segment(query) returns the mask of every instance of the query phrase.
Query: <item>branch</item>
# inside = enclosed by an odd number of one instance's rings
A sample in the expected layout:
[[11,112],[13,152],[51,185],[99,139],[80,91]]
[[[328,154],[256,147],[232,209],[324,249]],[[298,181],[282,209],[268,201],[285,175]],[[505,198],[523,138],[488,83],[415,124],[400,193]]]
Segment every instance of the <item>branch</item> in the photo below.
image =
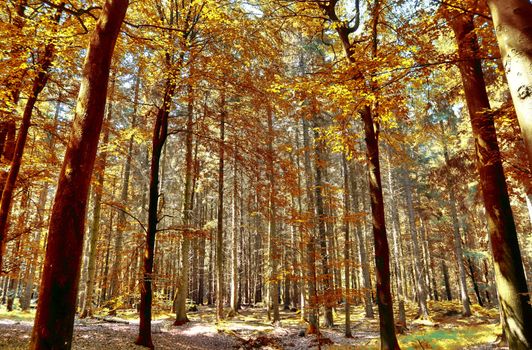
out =
[[107,205],[113,208],[117,209],[128,216],[135,220],[141,227],[146,234],[147,232],[147,230],[141,221],[136,217],[130,213],[126,210],[112,202],[108,202],[104,201],[103,204]]

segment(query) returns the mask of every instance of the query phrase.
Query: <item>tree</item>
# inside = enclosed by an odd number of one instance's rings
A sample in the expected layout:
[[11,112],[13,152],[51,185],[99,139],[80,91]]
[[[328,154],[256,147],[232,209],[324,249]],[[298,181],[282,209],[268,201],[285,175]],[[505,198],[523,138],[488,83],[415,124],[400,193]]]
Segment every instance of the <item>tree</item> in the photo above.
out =
[[494,122],[486,90],[486,85],[482,71],[481,61],[478,57],[479,48],[472,15],[465,13],[459,13],[448,11],[447,18],[456,38],[459,50],[459,66],[471,122],[475,143],[477,165],[487,218],[497,286],[503,319],[503,327],[511,348],[520,349],[526,349],[532,347],[532,332],[527,325],[532,324],[532,308],[528,301],[529,299],[515,224],[511,207],[496,134]]
[[[378,137],[379,125],[372,112],[371,106],[367,103],[360,112],[363,121],[367,156],[373,227],[373,231],[375,242],[375,260],[377,272],[377,301],[379,310],[380,322],[381,349],[398,349],[399,347],[396,336],[393,312],[393,304],[390,289],[389,247],[386,233],[385,220],[380,168]],[[348,60],[354,64],[355,43],[350,40],[349,35],[357,30],[360,23],[360,8],[356,8],[355,20],[350,27],[346,21],[341,21],[336,13],[337,0],[318,4],[330,21],[335,24],[336,31],[343,45]],[[377,57],[377,27],[380,8],[380,1],[376,0],[373,5],[372,14],[373,18],[372,29],[372,56]]]
[[129,4],[129,0],[106,0],[96,26],[92,32],[88,46],[72,132],[65,156],[52,211],[47,242],[47,246],[37,311],[32,336],[31,349],[70,349],[72,340],[73,326],[79,277],[84,232],[85,216],[90,179],[93,171],[99,137],[103,121],[111,61],[118,34]]
[[[2,260],[6,237],[6,232],[9,213],[13,194],[21,165],[29,129],[31,125],[31,117],[39,95],[45,87],[48,80],[48,71],[52,64],[54,58],[55,46],[53,43],[47,43],[44,49],[44,52],[40,58],[37,67],[39,71],[33,82],[31,92],[25,107],[14,150],[14,154],[11,158],[11,164],[9,172],[4,184],[0,189],[2,191],[0,203],[0,271],[2,267]],[[58,9],[53,17],[53,22],[58,23],[61,17],[65,3],[61,2]]]
[[220,109],[220,132],[219,155],[218,182],[218,205],[217,220],[216,243],[216,319],[218,323],[224,318],[223,311],[224,300],[223,285],[223,237],[224,230],[223,226],[224,206],[224,184],[225,138],[226,103],[225,90],[225,84],[223,84],[221,94]]
[[530,19],[532,15],[532,4],[526,0],[513,0],[509,1],[495,0],[488,0],[487,3],[491,12],[506,76],[527,151],[530,169],[532,169],[532,72],[532,33]]
[[155,118],[152,139],[152,149],[150,171],[148,218],[142,274],[143,274],[142,281],[140,285],[141,298],[139,311],[140,315],[139,334],[135,342],[135,344],[150,348],[154,348],[151,335],[152,301],[153,295],[152,285],[153,281],[154,255],[156,235],[160,219],[158,214],[159,206],[159,192],[160,176],[159,176],[161,156],[168,134],[168,119],[172,105],[172,101],[176,88],[176,77],[173,76],[166,80],[163,98],[163,104],[158,110]]

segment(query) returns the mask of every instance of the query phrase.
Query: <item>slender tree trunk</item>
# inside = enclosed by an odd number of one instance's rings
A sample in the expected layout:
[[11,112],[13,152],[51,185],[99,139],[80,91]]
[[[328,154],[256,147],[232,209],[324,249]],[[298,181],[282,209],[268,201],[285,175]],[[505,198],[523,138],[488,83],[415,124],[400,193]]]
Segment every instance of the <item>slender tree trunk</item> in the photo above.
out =
[[319,309],[317,291],[316,260],[316,246],[314,230],[315,212],[315,203],[314,194],[312,190],[312,170],[310,154],[311,147],[310,142],[309,124],[307,120],[302,119],[303,129],[304,161],[305,181],[305,186],[307,201],[307,211],[310,215],[311,221],[308,226],[307,231],[308,235],[306,249],[307,274],[308,292],[308,325],[307,334],[315,334],[319,333],[318,313]]
[[[0,272],[2,269],[2,263],[6,241],[7,226],[14,190],[15,192],[16,183],[21,165],[25,146],[31,122],[31,116],[39,95],[45,87],[48,80],[48,72],[55,55],[55,46],[52,42],[45,46],[44,51],[38,65],[38,73],[33,82],[32,88],[24,109],[22,120],[17,137],[13,155],[11,159],[11,166],[4,184],[0,189],[1,193],[0,206]],[[64,5],[63,1],[54,16],[53,21],[55,23],[59,22]]]
[[275,180],[274,155],[273,144],[274,140],[273,121],[273,112],[270,106],[267,107],[268,129],[268,156],[267,169],[269,185],[269,193],[268,204],[269,208],[268,219],[268,245],[269,267],[269,289],[270,301],[269,301],[273,315],[272,323],[280,322],[279,305],[279,289],[278,268],[278,261],[279,257],[277,251],[278,238],[277,227],[276,185]]
[[398,312],[398,322],[404,327],[406,327],[405,298],[403,287],[404,285],[404,279],[403,270],[401,265],[402,257],[402,253],[400,248],[401,240],[401,229],[400,224],[399,211],[397,207],[397,203],[395,199],[397,195],[394,185],[392,173],[392,167],[390,153],[390,149],[387,150],[388,166],[388,177],[387,177],[390,194],[390,201],[392,221],[393,222],[392,231],[394,258],[394,265],[397,282]]
[[238,232],[239,228],[238,221],[238,189],[237,166],[237,153],[238,151],[235,139],[234,149],[233,178],[233,190],[232,223],[231,242],[232,240],[231,253],[231,275],[230,298],[231,313],[236,314],[237,313],[238,301]]
[[21,300],[21,308],[24,312],[29,309],[31,305],[31,298],[33,291],[36,272],[39,265],[39,259],[41,235],[41,226],[44,222],[44,218],[43,218],[48,197],[48,184],[45,184],[40,193],[37,208],[37,212],[34,221],[34,225],[36,228],[34,236],[32,253],[28,276],[25,287],[22,299]]
[[417,297],[419,306],[418,317],[424,319],[428,319],[427,295],[427,291],[425,275],[422,259],[422,252],[419,245],[418,234],[416,227],[414,212],[411,181],[408,172],[405,171],[403,174],[405,194],[405,198],[408,212],[409,224],[412,242],[412,246],[414,258],[414,264],[417,286]]
[[490,106],[488,98],[480,60],[478,56],[479,48],[472,17],[467,14],[450,14],[450,24],[455,34],[458,44],[460,61],[459,65],[475,141],[477,165],[480,176],[480,183],[488,220],[488,231],[490,236],[497,287],[503,319],[503,328],[511,349],[527,349],[532,348],[532,330],[529,326],[532,322],[532,307],[529,303],[530,298],[528,292],[517,235],[515,223],[513,217],[494,124],[493,115],[489,112]]
[[190,84],[188,87],[188,105],[186,130],[185,151],[185,184],[183,200],[183,212],[182,219],[184,228],[182,237],[181,248],[181,271],[179,275],[176,305],[176,317],[174,325],[182,325],[190,321],[187,316],[186,303],[188,294],[190,250],[191,228],[191,218],[193,207],[193,179],[194,175],[193,152],[193,131],[194,93],[193,88]]
[[[355,232],[357,239],[358,247],[359,271],[362,282],[364,304],[365,310],[365,317],[373,319],[374,315],[371,294],[370,275],[370,271],[368,257],[367,255],[365,239],[363,229],[361,223],[357,221],[355,228]],[[351,192],[353,207],[356,212],[360,212],[360,202],[358,186],[356,178],[356,170],[353,162],[351,165]]]
[[366,106],[362,112],[362,118],[364,123],[365,137],[367,153],[370,194],[371,201],[373,230],[375,245],[376,281],[377,287],[377,301],[379,312],[380,333],[381,343],[381,349],[400,349],[396,337],[393,309],[393,301],[391,296],[390,285],[389,248],[385,224],[384,205],[381,180],[379,155],[378,134],[379,129],[378,124],[373,119],[370,106]]
[[50,222],[46,252],[39,296],[39,304],[37,308],[30,349],[70,349],[71,345],[83,241],[85,221],[85,213],[90,180],[92,173],[101,129],[104,116],[110,65],[117,37],[129,3],[129,0],[106,0],[98,21],[91,35],[86,57],[73,127],[60,176]]
[[[323,174],[323,167],[326,166],[323,151],[325,144],[322,142],[316,142],[315,152],[316,156],[315,161],[315,189],[316,211],[318,222],[318,237],[319,239],[324,291],[323,289],[325,316],[325,327],[334,327],[332,308],[333,301],[331,301],[332,297],[332,276],[330,273],[329,258],[327,248],[327,236],[325,223],[327,218],[325,212],[323,199],[324,195],[324,187],[322,178]],[[318,117],[315,110],[314,113],[314,136],[315,140],[319,140],[319,134],[316,129],[318,126],[316,120]]]
[[[114,243],[114,247],[115,257],[111,271],[111,278],[110,289],[113,297],[117,297],[120,292],[120,278],[119,278],[122,262],[122,247],[124,236],[124,232],[127,224],[125,211],[121,210],[118,212],[116,233]],[[131,166],[133,154],[134,138],[133,134],[128,141],[128,146],[126,158],[124,166],[123,182],[122,182],[120,198],[120,205],[127,206],[131,173]],[[135,80],[133,107],[131,126],[133,128],[137,126],[137,119],[140,84],[140,80],[142,72],[142,62],[139,62],[139,68]]]
[[344,267],[345,289],[345,337],[352,338],[351,327],[350,311],[351,305],[350,303],[351,299],[351,294],[349,286],[350,276],[350,246],[349,219],[350,209],[349,190],[350,192],[349,183],[349,174],[346,157],[344,154],[342,157],[342,163],[344,179],[344,193],[343,197],[344,203],[344,233],[345,237],[344,242]]
[[143,275],[140,287],[140,312],[139,334],[135,342],[135,344],[150,348],[154,348],[151,335],[152,287],[153,279],[154,257],[156,233],[159,220],[158,214],[159,204],[159,174],[161,157],[168,133],[168,119],[171,107],[172,100],[176,87],[174,82],[167,80],[164,95],[163,104],[157,113],[153,131],[152,144],[152,151],[150,173],[148,214],[148,226],[146,232],[146,239],[144,256],[143,261]]
[[[471,316],[471,312],[469,298],[467,293],[466,274],[463,259],[463,254],[459,222],[456,207],[456,198],[455,189],[451,177],[451,168],[448,149],[447,148],[447,142],[445,139],[443,143],[444,151],[444,158],[447,166],[446,179],[446,184],[449,191],[449,206],[451,214],[451,218],[453,223],[453,236],[455,256],[457,261],[459,276],[459,286],[462,305],[462,312],[463,316],[467,317]],[[444,128],[443,123],[441,123],[442,133],[444,132]]]
[[[221,103],[220,124],[219,164],[218,179],[218,204],[217,223],[216,246],[216,319],[219,323],[223,318],[223,308],[224,304],[223,297],[224,279],[223,272],[223,236],[224,196],[224,168],[225,134],[225,116],[226,118],[225,93],[222,89]],[[221,88],[224,89],[225,85]]]
[[476,270],[474,266],[474,262],[469,257],[467,260],[471,278],[476,298],[477,298],[477,302],[479,306],[484,307],[484,304],[481,296],[480,291],[477,280],[476,274]]

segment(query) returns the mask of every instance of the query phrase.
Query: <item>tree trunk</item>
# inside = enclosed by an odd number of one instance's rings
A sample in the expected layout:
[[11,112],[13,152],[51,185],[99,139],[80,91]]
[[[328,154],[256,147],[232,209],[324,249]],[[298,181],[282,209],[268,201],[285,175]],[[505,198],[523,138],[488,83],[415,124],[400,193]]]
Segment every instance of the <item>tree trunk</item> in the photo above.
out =
[[182,218],[183,230],[181,246],[181,269],[178,280],[178,287],[176,305],[176,317],[174,325],[182,325],[190,321],[187,316],[186,302],[188,294],[189,272],[189,263],[191,231],[191,216],[193,208],[193,179],[194,175],[193,152],[193,131],[194,93],[193,88],[189,83],[188,88],[188,104],[186,130],[185,149],[185,184],[183,200],[183,211]]
[[75,116],[69,143],[66,151],[51,215],[44,266],[39,297],[39,304],[37,308],[30,349],[71,349],[73,326],[79,277],[85,222],[85,215],[89,186],[94,164],[101,129],[104,116],[110,65],[117,37],[129,3],[129,0],[107,0],[91,35],[85,61]]
[[314,201],[314,195],[312,189],[312,170],[310,158],[310,151],[311,147],[310,143],[309,124],[307,120],[302,119],[303,129],[304,161],[305,181],[305,187],[307,199],[307,213],[310,214],[311,222],[308,223],[307,234],[308,235],[306,249],[307,274],[308,292],[308,321],[309,325],[307,331],[308,334],[315,334],[319,333],[318,311],[317,288],[316,263],[315,261],[316,251],[316,246],[314,230],[315,212]]
[[452,300],[452,294],[449,279],[448,270],[444,260],[443,259],[441,260],[442,274],[444,279],[444,283],[446,294],[447,300],[450,301]]
[[477,280],[476,273],[473,261],[469,257],[467,260],[473,286],[474,290],[479,306],[484,307],[484,304],[481,296],[480,291]]
[[317,118],[319,118],[317,111],[313,111],[314,137],[316,141],[315,154],[315,189],[316,211],[318,222],[318,234],[320,249],[322,274],[323,278],[323,295],[325,314],[325,326],[330,328],[334,326],[332,307],[335,302],[332,289],[332,274],[330,273],[329,258],[327,248],[327,236],[325,223],[327,218],[326,217],[323,198],[324,196],[324,186],[322,177],[323,173],[323,167],[326,166],[323,152],[326,145],[322,142],[317,141],[319,138]]
[[[114,243],[114,253],[115,257],[111,271],[111,277],[110,288],[112,297],[117,297],[120,292],[120,278],[119,278],[122,262],[122,245],[127,221],[126,220],[126,212],[120,209],[118,212],[116,232]],[[128,141],[128,147],[124,167],[123,180],[121,188],[120,200],[120,204],[127,207],[129,188],[131,173],[131,166],[133,154],[134,136],[133,134]],[[131,123],[131,127],[134,128],[137,126],[137,119],[138,107],[140,84],[140,80],[142,72],[142,62],[139,62],[139,66],[137,74],[135,78],[135,82],[132,119]]]
[[[219,323],[223,318],[223,308],[224,304],[223,299],[223,290],[224,286],[223,275],[223,236],[224,196],[224,170],[225,124],[226,111],[225,100],[225,93],[222,89],[221,103],[220,124],[219,162],[218,181],[218,204],[217,223],[216,246],[216,319]],[[222,88],[223,90],[225,87],[225,83]]]
[[278,261],[279,257],[277,251],[278,240],[277,233],[277,216],[276,193],[273,144],[274,140],[273,121],[273,112],[268,104],[267,110],[268,136],[268,154],[267,169],[269,185],[269,193],[268,204],[269,208],[268,219],[268,245],[269,267],[269,289],[270,301],[269,301],[273,315],[272,323],[280,322],[279,305],[279,289],[278,268]]
[[[55,55],[55,46],[52,42],[45,46],[43,54],[38,63],[38,73],[33,82],[32,88],[24,109],[21,125],[20,125],[12,158],[8,158],[11,160],[11,166],[4,184],[0,189],[1,193],[0,208],[0,272],[2,269],[2,263],[6,241],[7,226],[14,190],[15,192],[16,183],[21,165],[29,129],[31,125],[31,119],[33,110],[39,95],[44,88],[48,80],[48,71],[51,65]],[[62,14],[64,3],[61,3],[53,19],[53,23],[58,23]]]
[[150,348],[154,348],[151,336],[152,286],[153,280],[154,256],[156,234],[159,220],[158,214],[159,204],[159,174],[161,157],[168,133],[168,119],[172,102],[172,98],[176,89],[175,82],[167,80],[164,95],[163,105],[159,110],[157,114],[153,131],[152,144],[152,151],[150,173],[148,214],[148,226],[146,232],[146,240],[144,257],[143,262],[143,275],[140,287],[140,307],[139,311],[140,315],[139,334],[135,342],[135,344]]
[[[365,237],[361,223],[357,221],[355,228],[355,232],[357,239],[358,247],[359,269],[363,291],[363,298],[365,310],[365,317],[370,318],[374,318],[373,306],[372,303],[370,279],[370,270],[366,247]],[[351,193],[354,211],[359,212],[361,211],[358,184],[356,178],[356,173],[354,163],[351,163]]]
[[406,326],[405,300],[404,289],[404,278],[403,269],[401,265],[402,257],[402,253],[400,248],[401,240],[401,232],[399,212],[395,198],[397,194],[394,187],[394,183],[392,173],[392,166],[390,156],[390,149],[387,150],[388,166],[388,177],[387,177],[390,194],[390,201],[392,221],[393,222],[392,231],[394,258],[394,264],[397,283],[398,311],[398,322],[400,322],[402,326]]
[[383,197],[381,180],[378,138],[379,126],[373,119],[370,106],[365,106],[361,114],[364,123],[365,137],[367,153],[370,194],[371,201],[373,230],[375,245],[376,281],[377,287],[377,301],[379,312],[380,335],[381,343],[381,349],[400,349],[396,337],[393,309],[393,301],[391,296],[390,285],[389,248],[385,224],[384,204]]
[[235,140],[234,148],[233,179],[233,194],[232,213],[231,252],[231,275],[230,298],[230,302],[231,312],[235,314],[237,313],[238,303],[238,232],[239,228],[238,219],[238,189],[237,166],[237,145]]
[[530,169],[532,170],[532,74],[532,26],[531,22],[532,14],[532,4],[527,0],[487,0],[491,12],[503,63],[509,87],[528,155]]
[[425,273],[422,260],[422,252],[419,245],[418,234],[416,227],[414,212],[411,181],[408,172],[404,170],[403,176],[405,193],[405,197],[408,213],[410,231],[411,235],[414,260],[414,264],[417,286],[417,297],[419,306],[418,317],[424,319],[428,319],[427,295],[427,291]]
[[89,251],[88,256],[87,279],[85,282],[85,295],[83,302],[80,318],[91,317],[92,315],[93,292],[95,283],[96,267],[96,258],[97,246],[100,230],[100,223],[101,205],[104,187],[105,172],[107,163],[107,149],[112,119],[112,101],[116,77],[114,75],[111,82],[110,100],[108,104],[107,125],[105,129],[103,141],[103,149],[100,155],[99,164],[97,164],[96,184],[94,190],[94,198],[93,219],[89,234]]
[[348,339],[352,337],[351,328],[350,309],[351,305],[350,304],[351,298],[349,285],[350,277],[350,244],[349,221],[350,208],[349,193],[350,190],[349,185],[349,175],[346,157],[344,154],[342,157],[342,164],[344,180],[344,192],[343,196],[344,206],[344,236],[345,234],[344,243],[344,267],[345,289],[345,335]]
[[[463,259],[463,254],[459,222],[456,207],[456,199],[455,190],[451,176],[451,172],[449,154],[447,147],[447,141],[443,140],[444,156],[447,168],[446,177],[446,184],[449,191],[449,205],[453,227],[453,236],[455,256],[457,261],[459,276],[458,275],[460,293],[462,305],[462,312],[463,316],[467,317],[471,316],[471,312],[469,298],[467,293],[466,274]],[[442,133],[445,136],[443,123],[441,123]]]
[[33,246],[29,271],[23,295],[20,303],[22,311],[27,311],[30,307],[34,284],[35,277],[39,264],[41,233],[41,226],[44,222],[44,218],[43,218],[48,197],[48,184],[45,184],[40,193],[37,208],[37,212],[34,219],[34,226],[37,227],[34,234]]
[[453,15],[450,24],[455,34],[458,44],[460,61],[459,65],[475,141],[477,164],[484,203],[488,220],[488,228],[492,249],[497,287],[503,318],[503,328],[511,349],[527,349],[532,348],[532,330],[529,326],[532,322],[532,313],[517,235],[515,223],[513,217],[494,124],[493,115],[489,112],[490,106],[488,98],[480,60],[478,56],[479,48],[472,17],[465,14]]

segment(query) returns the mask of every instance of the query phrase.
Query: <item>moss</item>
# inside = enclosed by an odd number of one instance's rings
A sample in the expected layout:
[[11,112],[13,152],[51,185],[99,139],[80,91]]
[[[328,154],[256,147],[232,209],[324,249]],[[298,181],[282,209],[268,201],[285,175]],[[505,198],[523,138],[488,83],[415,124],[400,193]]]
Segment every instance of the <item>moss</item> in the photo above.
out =
[[494,342],[497,336],[501,331],[499,326],[491,324],[483,324],[474,326],[466,327],[443,329],[433,329],[399,337],[400,346],[404,349],[419,349],[423,348],[436,349],[462,349],[479,344]]

